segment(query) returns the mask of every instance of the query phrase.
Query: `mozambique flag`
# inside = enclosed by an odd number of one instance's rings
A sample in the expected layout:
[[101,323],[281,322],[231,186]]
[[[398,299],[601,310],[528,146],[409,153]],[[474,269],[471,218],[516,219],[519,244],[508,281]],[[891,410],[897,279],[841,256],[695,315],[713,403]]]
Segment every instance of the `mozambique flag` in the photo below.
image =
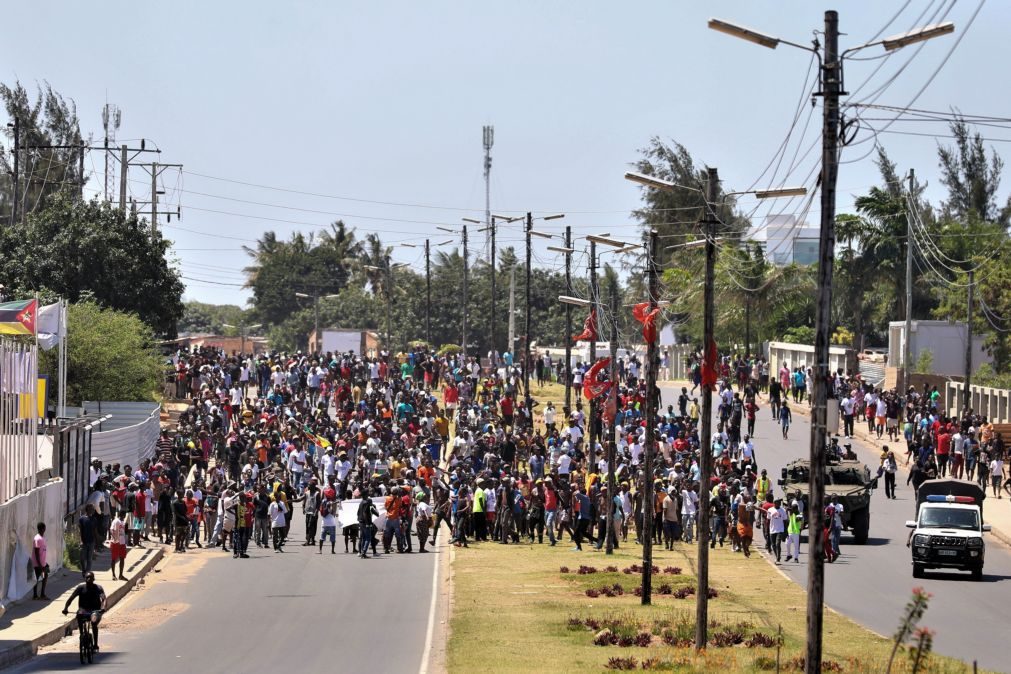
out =
[[0,334],[32,335],[36,333],[37,299],[0,303]]
[[314,444],[325,449],[330,447],[331,443],[325,438],[314,433],[308,425],[304,425],[303,432],[307,439]]

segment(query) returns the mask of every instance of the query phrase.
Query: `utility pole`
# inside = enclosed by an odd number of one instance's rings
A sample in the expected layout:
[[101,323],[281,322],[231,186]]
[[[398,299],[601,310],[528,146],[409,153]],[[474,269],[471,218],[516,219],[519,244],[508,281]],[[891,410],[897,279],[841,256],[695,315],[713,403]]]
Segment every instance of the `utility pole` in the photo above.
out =
[[965,362],[965,382],[963,394],[963,416],[970,407],[972,399],[971,394],[972,354],[973,328],[972,329],[974,282],[974,270],[968,271],[967,326],[967,332]]
[[525,407],[527,411],[527,418],[531,425],[533,421],[532,410],[532,399],[529,386],[529,372],[531,361],[530,355],[531,327],[531,281],[532,247],[531,237],[532,225],[532,212],[527,212],[526,217],[525,238],[526,252],[525,325],[525,336],[523,360],[523,369],[525,400]]
[[515,333],[515,262],[510,269],[510,289],[508,307],[509,314],[508,327],[508,342],[507,349],[515,355],[515,341],[516,343]]
[[[613,540],[617,537],[614,528],[614,517],[616,489],[615,468],[615,458],[617,435],[617,422],[613,419],[606,444],[608,473],[607,480],[608,496],[606,536],[606,554],[613,555]],[[617,313],[618,309],[617,292],[612,284],[610,291],[610,309],[612,317],[610,335],[610,355],[609,380],[613,391],[608,392],[608,397],[616,391],[618,375],[617,368]]]
[[490,330],[492,361],[490,364],[493,369],[497,369],[497,364],[494,359],[497,351],[497,321],[496,302],[497,298],[496,277],[496,226],[495,219],[492,215],[490,227],[490,283],[491,287],[490,292]]
[[392,287],[392,268],[391,257],[387,254],[385,257],[386,273],[387,277],[386,286],[386,314],[387,334],[388,368],[392,368],[393,358],[392,350],[393,346],[392,339]]
[[431,323],[430,319],[431,313],[431,281],[430,258],[430,242],[428,238],[425,241],[425,257],[426,279],[426,314],[425,318],[426,334],[426,341],[431,349],[432,348],[431,333]]
[[158,166],[158,162],[152,162],[151,167],[151,227],[152,233],[157,232],[157,199],[158,193],[157,188]]
[[909,203],[906,210],[907,222],[906,266],[905,275],[905,332],[903,350],[903,392],[907,392],[910,385],[911,357],[912,303],[913,240],[912,226],[913,227],[911,210],[913,205],[914,195],[914,169],[910,169],[908,178],[909,184]]
[[84,187],[85,183],[84,176],[84,160],[86,147],[82,139],[79,144],[78,163],[78,177],[80,189],[79,192],[80,200],[84,201]]
[[126,210],[127,188],[128,158],[128,148],[126,144],[123,144],[120,149],[121,153],[120,162],[120,183],[119,206],[120,210],[125,214]]
[[[599,300],[599,291],[597,285],[597,273],[596,242],[591,239],[589,260],[590,284],[591,314],[596,312]],[[588,399],[587,419],[588,425],[588,456],[593,456],[594,452],[596,436],[595,430],[596,426],[596,419],[594,413],[594,402]],[[588,365],[589,366],[596,362],[596,336],[590,339]],[[600,320],[598,312],[595,329],[599,328]]]
[[[708,624],[709,555],[709,530],[710,510],[709,499],[712,470],[712,440],[713,393],[710,386],[704,384],[702,390],[702,409],[699,472],[699,498],[697,540],[696,649],[706,649]],[[704,359],[708,359],[710,344],[714,342],[714,289],[716,255],[715,236],[716,218],[712,212],[719,197],[719,178],[717,168],[707,168],[708,180],[704,215],[705,235],[705,261],[703,347]],[[704,365],[712,368],[715,364],[704,361]]]
[[[829,396],[829,348],[831,332],[831,308],[835,238],[834,228],[836,187],[838,170],[839,106],[842,64],[838,50],[838,12],[829,9],[825,12],[824,55],[821,71],[821,84],[823,103],[822,167],[821,178],[821,223],[820,228],[815,347],[814,390],[811,424],[809,494],[807,521],[813,526],[821,521],[824,502],[824,483],[827,400]],[[821,672],[822,656],[824,596],[824,536],[809,535],[807,599],[807,629],[805,669],[808,674]]]
[[468,248],[467,227],[465,223],[462,228],[463,269],[463,301],[462,324],[461,362],[465,367],[467,359],[467,325],[469,298],[468,277]]
[[[644,478],[642,507],[644,530],[640,536],[643,543],[642,582],[642,606],[651,604],[653,522],[655,496],[653,490],[654,473],[653,466],[656,449],[657,381],[658,350],[656,341],[647,342],[646,366],[646,390],[644,466],[643,471]],[[657,307],[658,283],[656,262],[658,243],[658,233],[654,228],[649,231],[648,248],[646,255],[646,264],[649,312],[654,311]]]
[[[566,416],[571,412],[572,383],[571,370],[571,339],[572,335],[571,314],[571,304],[565,303],[565,331],[564,335],[565,353],[564,375],[565,379],[565,402]],[[572,296],[571,263],[571,250],[572,246],[571,227],[567,225],[565,235],[565,247],[569,252],[565,252],[565,281],[567,294]]]
[[13,184],[12,205],[11,224],[14,225],[18,223],[18,205],[19,179],[20,133],[20,122],[19,118],[15,116],[13,123],[14,144],[13,167]]

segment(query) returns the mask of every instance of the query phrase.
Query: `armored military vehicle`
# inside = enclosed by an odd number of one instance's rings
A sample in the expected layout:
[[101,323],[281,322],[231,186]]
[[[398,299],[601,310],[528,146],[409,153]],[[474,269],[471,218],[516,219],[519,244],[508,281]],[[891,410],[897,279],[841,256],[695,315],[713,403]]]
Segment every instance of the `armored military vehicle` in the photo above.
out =
[[[843,508],[841,518],[844,529],[851,531],[857,544],[865,544],[868,538],[871,494],[876,485],[876,479],[872,480],[869,468],[856,459],[849,458],[837,459],[833,457],[828,459],[825,469],[825,503],[828,504],[833,496],[838,496]],[[789,463],[782,471],[782,478],[777,482],[787,496],[791,496],[800,493],[805,504],[809,493],[810,461],[806,459],[798,459]]]

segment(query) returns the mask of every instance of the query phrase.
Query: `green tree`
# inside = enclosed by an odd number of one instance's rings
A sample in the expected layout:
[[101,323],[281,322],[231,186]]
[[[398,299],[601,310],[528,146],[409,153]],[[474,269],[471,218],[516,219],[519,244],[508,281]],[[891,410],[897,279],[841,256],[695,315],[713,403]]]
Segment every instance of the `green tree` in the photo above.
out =
[[[121,401],[153,401],[161,385],[165,371],[163,357],[158,353],[151,328],[135,315],[103,307],[92,301],[71,304],[68,311],[67,398],[68,404],[77,405],[86,400]],[[40,364],[40,372],[48,373],[54,382],[57,372],[56,349],[43,353]]]
[[183,286],[178,273],[167,261],[169,242],[136,218],[97,200],[81,202],[64,193],[54,195],[47,207],[30,215],[23,226],[11,227],[7,225],[0,227],[0,238],[7,252],[0,259],[0,278],[22,295],[46,289],[73,302],[89,295],[102,306],[136,314],[162,336],[174,336],[177,322],[183,313],[181,297]]
[[259,238],[255,247],[243,247],[252,262],[243,270],[247,276],[246,287],[253,291],[252,303],[255,320],[277,325],[301,309],[295,300],[295,292],[324,295],[339,293],[351,280],[355,261],[363,251],[352,229],[347,228],[341,220],[319,233],[295,232],[288,241],[282,241],[271,231],[266,232]]
[[224,328],[225,324],[239,326],[252,323],[249,319],[249,311],[235,305],[215,305],[191,300],[185,302],[183,306],[183,314],[178,323],[177,329],[179,334],[223,334],[228,335],[237,334],[237,329]]
[[[19,81],[12,86],[0,84],[0,99],[12,124],[16,117],[20,125],[19,188],[19,214],[26,215],[47,207],[51,198],[62,191],[69,191],[79,195],[84,183],[84,177],[79,170],[80,149],[67,147],[82,145],[82,138],[74,100],[66,100],[45,81],[33,98]],[[0,222],[10,224],[13,182],[5,180],[0,185]],[[13,129],[3,126],[8,140],[7,147],[0,147],[0,163],[4,168],[5,175],[13,175]],[[65,146],[51,150],[40,146]]]
[[993,149],[988,157],[979,131],[973,133],[963,118],[956,116],[949,126],[955,141],[954,147],[939,146],[938,151],[942,182],[948,189],[948,199],[942,203],[942,214],[947,219],[963,220],[972,217],[984,221],[997,223],[1005,228],[1011,223],[1011,197],[1002,206],[998,205],[997,198],[1003,167],[1003,160]]

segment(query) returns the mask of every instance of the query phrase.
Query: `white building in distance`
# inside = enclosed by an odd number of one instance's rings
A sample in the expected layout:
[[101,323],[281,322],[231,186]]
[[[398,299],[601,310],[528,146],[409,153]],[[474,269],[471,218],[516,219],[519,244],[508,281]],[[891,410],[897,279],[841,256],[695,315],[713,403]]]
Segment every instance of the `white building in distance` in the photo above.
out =
[[747,240],[761,243],[767,260],[776,265],[783,266],[793,263],[801,265],[808,265],[817,263],[820,232],[819,227],[814,227],[798,221],[794,215],[775,215],[767,217],[764,224],[753,226],[746,236]]

